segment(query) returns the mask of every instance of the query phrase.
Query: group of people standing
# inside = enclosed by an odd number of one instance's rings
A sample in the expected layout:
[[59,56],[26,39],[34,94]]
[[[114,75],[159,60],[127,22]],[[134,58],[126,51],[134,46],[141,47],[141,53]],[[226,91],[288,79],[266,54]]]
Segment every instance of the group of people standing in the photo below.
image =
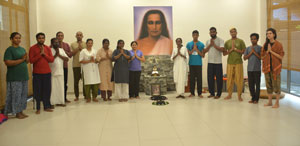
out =
[[[244,55],[243,59],[248,60],[248,64],[247,68],[250,94],[252,98],[249,103],[257,104],[260,96],[260,89],[261,67],[266,77],[265,78],[269,102],[264,106],[273,106],[274,109],[279,107],[279,100],[281,92],[280,87],[281,80],[280,76],[282,64],[282,60],[284,53],[281,43],[276,40],[277,36],[276,30],[272,28],[267,29],[267,35],[265,44],[261,46],[257,44],[259,37],[258,33],[253,33],[250,35],[251,45],[247,49],[243,40],[237,37],[237,29],[235,28],[230,29],[231,38],[225,42],[217,36],[217,29],[214,27],[210,27],[209,32],[211,39],[207,40],[205,45],[198,40],[199,32],[196,30],[192,32],[193,40],[187,43],[186,48],[182,46],[182,38],[177,38],[176,41],[177,48],[174,48],[171,57],[174,62],[173,73],[176,90],[178,95],[177,98],[185,98],[184,94],[188,79],[188,72],[190,73],[189,77],[190,83],[190,93],[189,97],[195,96],[195,85],[197,82],[197,92],[199,97],[203,99],[202,92],[202,58],[204,58],[206,53],[208,54],[207,78],[209,91],[210,95],[208,97],[218,99],[222,96],[223,80],[226,79],[228,95],[223,99],[227,100],[231,99],[234,85],[236,85],[237,89],[238,100],[243,101],[242,95],[244,83],[243,63],[242,56]],[[222,56],[228,55],[227,62],[227,76],[223,79]],[[273,91],[276,96],[276,101],[274,105],[272,103]],[[215,82],[217,89],[217,93],[215,93]],[[261,59],[263,65],[261,66]]]
[[[73,69],[75,101],[79,101],[79,80],[83,79],[83,96],[87,102],[98,102],[97,95],[100,88],[100,94],[104,101],[110,101],[111,99],[113,88],[115,88],[115,95],[121,103],[128,101],[128,98],[139,98],[139,83],[141,72],[141,62],[145,61],[144,55],[138,48],[138,42],[135,41],[131,42],[132,51],[124,49],[124,40],[118,40],[117,47],[113,52],[109,47],[110,43],[108,39],[103,39],[102,44],[102,48],[97,50],[93,48],[93,39],[88,39],[84,43],[82,31],[77,32],[75,36],[77,40],[70,45],[64,42],[64,33],[60,31],[56,33],[56,37],[51,39],[51,43],[50,47],[45,44],[45,33],[40,33],[36,34],[37,43],[29,48],[29,56],[25,49],[20,46],[21,38],[21,34],[17,32],[13,32],[10,37],[12,45],[5,50],[4,61],[7,66],[7,91],[5,111],[5,116],[9,113],[16,114],[17,118],[21,119],[29,117],[22,111],[26,109],[29,77],[27,63],[33,64],[33,95],[36,102],[36,114],[40,114],[40,102],[43,102],[44,111],[49,112],[53,112],[54,106],[64,106],[71,101],[67,100],[68,76],[68,64],[69,58],[73,57],[73,61],[72,65]],[[277,36],[275,29],[271,28],[267,29],[267,37],[264,46],[258,46],[259,35],[255,33],[250,35],[252,45],[246,48],[244,41],[237,37],[237,28],[230,29],[231,39],[225,42],[217,36],[217,29],[214,27],[210,27],[209,32],[211,39],[207,40],[205,45],[198,40],[200,33],[196,30],[192,32],[193,40],[187,43],[186,48],[182,45],[183,42],[181,38],[176,38],[176,43],[177,47],[172,50],[171,59],[174,63],[173,71],[176,90],[178,94],[177,98],[184,98],[185,87],[188,81],[188,71],[190,74],[190,93],[189,98],[195,96],[195,87],[197,82],[197,94],[202,99],[202,59],[208,54],[207,80],[210,94],[207,98],[213,98],[218,99],[222,96],[223,80],[222,55],[228,55],[227,66],[227,84],[228,96],[223,99],[231,99],[233,90],[234,83],[236,84],[238,97],[239,101],[243,101],[242,94],[244,81],[242,56],[244,53],[244,60],[248,60],[248,75],[249,87],[252,98],[249,103],[257,104],[259,100],[260,90],[261,62],[262,59],[262,67],[265,77],[269,101],[265,106],[279,107],[280,89],[280,74],[284,52],[281,43],[276,40]],[[276,94],[276,103],[272,105],[272,95],[274,91]],[[216,81],[217,92],[215,95],[215,80]]]
[[[21,40],[21,34],[17,32],[12,33],[10,37],[12,44],[6,51],[4,57],[4,61],[7,66],[7,88],[6,105],[4,111],[5,116],[10,113],[15,114],[17,118],[22,119],[29,117],[22,111],[26,109],[28,90],[28,83],[29,77],[28,72],[27,63],[33,64],[33,69],[32,73],[33,79],[33,96],[36,101],[36,114],[40,114],[40,102],[43,102],[43,107],[45,112],[52,112],[55,106],[64,106],[72,101],[67,99],[68,77],[68,64],[69,58],[73,57],[73,68],[75,101],[79,101],[79,82],[82,78],[83,84],[83,95],[87,103],[92,102],[98,102],[97,95],[100,88],[100,94],[104,101],[110,101],[114,87],[116,95],[120,102],[128,101],[128,98],[139,98],[139,81],[141,73],[141,61],[145,61],[143,53],[137,49],[138,43],[135,41],[131,42],[132,50],[129,51],[124,48],[124,40],[119,40],[117,44],[117,49],[111,51],[109,47],[110,43],[108,39],[103,39],[102,44],[102,48],[97,50],[93,48],[93,39],[88,39],[84,43],[82,32],[77,32],[75,37],[78,39],[69,46],[67,43],[63,42],[64,35],[61,31],[56,33],[56,37],[51,39],[51,46],[45,45],[45,33],[40,33],[36,34],[37,43],[30,47],[28,56],[26,50],[20,46]],[[114,67],[111,62],[115,62]]]

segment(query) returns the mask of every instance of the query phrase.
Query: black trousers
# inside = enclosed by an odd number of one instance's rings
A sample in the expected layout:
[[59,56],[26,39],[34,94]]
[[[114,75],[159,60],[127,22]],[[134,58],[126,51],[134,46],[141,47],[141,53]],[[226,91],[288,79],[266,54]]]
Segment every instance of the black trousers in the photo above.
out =
[[[80,79],[83,79],[83,77],[81,73],[81,67],[73,67],[73,71],[74,83],[74,89],[75,97],[78,98],[79,98],[79,83]],[[84,85],[84,81],[83,84],[83,95],[85,98]]]
[[129,71],[129,97],[135,97],[139,96],[139,85],[141,73],[141,71]]
[[202,93],[202,66],[198,66],[194,65],[196,66],[189,66],[190,70],[190,91],[192,95],[195,95],[195,85],[197,81],[197,89],[198,95],[201,95]]
[[222,64],[218,64],[208,63],[207,76],[208,84],[210,95],[215,96],[215,78],[216,76],[217,90],[217,96],[221,97],[223,85],[223,73]]
[[259,101],[260,91],[261,74],[261,71],[249,71],[248,74],[248,78],[249,86],[250,94],[252,97],[252,101]]
[[33,95],[36,101],[36,106],[37,110],[40,110],[40,102],[43,101],[44,110],[45,109],[49,109],[51,105],[50,103],[51,91],[51,73],[47,74],[33,74],[33,89],[34,95]]
[[67,96],[68,82],[68,68],[64,68],[64,96],[65,102],[67,100]]

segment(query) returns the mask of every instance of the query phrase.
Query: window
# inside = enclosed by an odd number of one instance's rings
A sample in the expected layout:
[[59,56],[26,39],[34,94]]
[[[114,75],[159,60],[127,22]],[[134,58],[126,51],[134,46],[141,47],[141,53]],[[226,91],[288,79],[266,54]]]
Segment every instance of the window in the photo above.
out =
[[300,72],[298,71],[291,71],[291,87],[290,91],[292,94],[296,94],[296,95],[300,96]]
[[268,27],[276,28],[277,32],[277,40],[281,42],[283,46],[285,55],[282,62],[283,68],[281,75],[281,87],[283,91],[300,96],[300,60],[299,58],[300,50],[300,2],[299,0],[267,0],[268,12]]
[[[16,31],[20,33],[21,33],[22,37],[21,46],[28,50],[29,48],[29,26],[28,5],[28,0],[0,0],[0,58],[3,59],[3,57],[5,50],[9,47],[11,43],[9,39],[9,37],[11,33]],[[0,69],[1,67],[0,74],[0,110],[3,109],[4,103],[5,103],[6,89],[6,67],[3,61],[0,61]],[[32,86],[30,85],[29,88],[29,94],[32,94]],[[31,67],[29,64],[29,71]],[[31,80],[29,83],[31,84]]]

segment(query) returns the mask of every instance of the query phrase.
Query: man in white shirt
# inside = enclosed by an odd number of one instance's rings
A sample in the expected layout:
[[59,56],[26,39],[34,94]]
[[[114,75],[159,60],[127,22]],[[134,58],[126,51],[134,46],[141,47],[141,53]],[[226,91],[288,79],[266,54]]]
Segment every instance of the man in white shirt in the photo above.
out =
[[[207,74],[208,84],[210,95],[209,94],[208,98],[214,97],[215,99],[219,99],[220,98],[222,93],[223,79],[222,59],[222,56],[224,48],[224,40],[220,39],[222,38],[217,37],[217,32],[215,27],[211,27],[210,29],[210,33],[211,39],[206,42],[206,46],[207,46],[204,51],[206,54],[208,51],[208,65]],[[216,76],[217,86],[217,95],[215,96],[215,78]]]
[[51,49],[52,53],[54,56],[54,61],[53,63],[49,63],[49,65],[51,69],[51,84],[52,82],[51,96],[50,100],[52,105],[61,106],[65,106],[64,91],[64,74],[63,65],[64,61],[68,61],[68,58],[65,52],[62,48],[59,48],[59,42],[57,38],[52,38],[51,40],[51,44],[52,48]]

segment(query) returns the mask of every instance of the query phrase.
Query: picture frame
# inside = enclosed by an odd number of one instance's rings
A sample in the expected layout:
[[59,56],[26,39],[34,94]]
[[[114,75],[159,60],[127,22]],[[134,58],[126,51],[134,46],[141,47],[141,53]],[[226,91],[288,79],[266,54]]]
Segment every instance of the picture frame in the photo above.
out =
[[151,84],[151,96],[161,96],[161,85],[159,84]]

